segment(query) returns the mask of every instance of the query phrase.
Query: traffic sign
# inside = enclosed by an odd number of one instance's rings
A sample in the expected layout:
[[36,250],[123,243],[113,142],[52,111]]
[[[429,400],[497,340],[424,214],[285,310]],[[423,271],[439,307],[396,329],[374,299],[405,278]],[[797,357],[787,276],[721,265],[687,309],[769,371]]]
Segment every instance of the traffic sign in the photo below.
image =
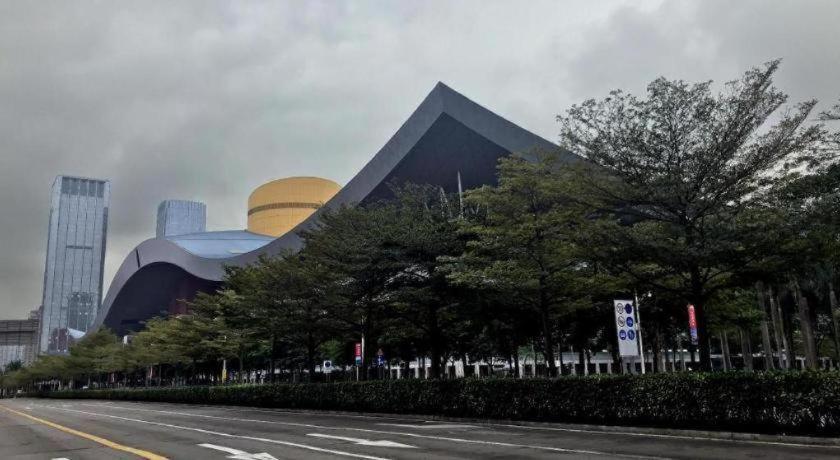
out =
[[634,357],[639,356],[639,350],[636,342],[637,332],[634,327],[635,323],[634,316],[634,302],[631,300],[614,300],[614,306],[615,320],[618,342],[619,355],[626,357]]
[[333,366],[332,367],[332,362],[329,360],[325,360],[322,365],[322,369],[323,373],[327,374],[331,373]]

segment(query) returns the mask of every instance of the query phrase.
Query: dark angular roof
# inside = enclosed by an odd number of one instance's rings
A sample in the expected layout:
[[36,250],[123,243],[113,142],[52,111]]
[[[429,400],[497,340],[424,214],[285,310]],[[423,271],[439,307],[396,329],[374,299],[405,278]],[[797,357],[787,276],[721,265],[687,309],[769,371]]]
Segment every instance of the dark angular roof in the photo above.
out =
[[129,254],[119,269],[104,300],[94,326],[106,325],[120,333],[140,327],[139,322],[162,313],[162,307],[172,309],[177,299],[190,298],[197,289],[205,290],[218,284],[224,274],[224,265],[244,265],[255,262],[261,255],[275,255],[300,249],[302,242],[297,233],[314,225],[323,211],[389,196],[389,182],[407,181],[437,185],[454,192],[460,174],[465,189],[495,183],[497,158],[515,153],[531,159],[536,151],[558,151],[565,162],[577,161],[579,157],[563,150],[555,144],[512,123],[470,100],[442,83],[438,83],[407,120],[363,168],[323,207],[288,233],[253,251],[228,257],[202,257],[167,239],[151,239],[143,242]]

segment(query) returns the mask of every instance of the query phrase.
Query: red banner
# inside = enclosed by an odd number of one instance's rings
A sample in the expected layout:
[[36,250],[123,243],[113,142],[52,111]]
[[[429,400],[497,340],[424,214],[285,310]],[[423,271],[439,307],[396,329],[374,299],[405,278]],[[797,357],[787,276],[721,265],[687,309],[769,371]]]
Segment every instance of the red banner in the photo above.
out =
[[362,352],[361,343],[356,343],[355,346],[355,355],[356,357],[360,357],[362,356]]
[[695,309],[694,305],[690,304],[688,306],[688,318],[690,333],[691,340],[692,344],[696,345],[698,343],[697,326],[695,313]]

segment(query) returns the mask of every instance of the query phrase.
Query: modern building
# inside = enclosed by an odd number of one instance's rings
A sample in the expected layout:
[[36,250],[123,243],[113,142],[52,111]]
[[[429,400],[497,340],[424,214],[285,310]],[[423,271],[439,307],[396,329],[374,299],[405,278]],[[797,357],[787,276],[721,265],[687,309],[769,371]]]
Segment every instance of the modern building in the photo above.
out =
[[28,319],[24,320],[0,320],[0,373],[2,373],[10,363],[19,362],[24,366],[33,363],[38,354],[38,346],[40,309],[35,309],[30,312]]
[[206,205],[200,202],[181,200],[165,200],[158,205],[157,216],[156,237],[161,238],[188,234],[206,232]]
[[[440,82],[398,130],[372,158],[365,167],[331,198],[326,198],[330,189],[324,186],[323,195],[314,192],[293,200],[285,191],[294,190],[294,181],[267,187],[265,195],[255,192],[250,203],[249,231],[206,233],[199,242],[197,235],[152,239],[142,242],[128,255],[116,274],[95,323],[123,334],[141,328],[144,320],[166,311],[178,311],[178,299],[191,299],[197,292],[215,289],[223,278],[225,266],[241,266],[255,262],[263,255],[277,255],[300,249],[302,242],[299,232],[315,225],[323,211],[393,197],[392,186],[405,182],[436,185],[448,193],[457,193],[460,184],[465,190],[497,182],[496,171],[499,158],[515,154],[534,161],[537,151],[556,151],[564,162],[578,161],[579,157],[491,112]],[[296,219],[280,220],[263,227],[259,224],[263,211],[301,208],[310,214],[300,222],[291,226]],[[327,200],[322,207],[314,207],[323,200]],[[264,232],[272,236],[260,236],[257,232]]]
[[58,176],[52,186],[47,253],[44,280],[39,351],[45,353],[64,353],[72,343],[88,330],[97,314],[102,299],[104,259],[106,247],[110,193],[110,181],[66,176]]
[[9,363],[18,361],[25,365],[31,364],[35,359],[38,353],[38,343],[39,321],[36,317],[31,317],[25,320],[0,320],[0,373],[4,370]]
[[283,235],[305,220],[334,196],[341,189],[340,185],[330,180],[314,177],[290,177],[269,182],[255,189],[248,199],[248,230],[254,233],[276,237]]

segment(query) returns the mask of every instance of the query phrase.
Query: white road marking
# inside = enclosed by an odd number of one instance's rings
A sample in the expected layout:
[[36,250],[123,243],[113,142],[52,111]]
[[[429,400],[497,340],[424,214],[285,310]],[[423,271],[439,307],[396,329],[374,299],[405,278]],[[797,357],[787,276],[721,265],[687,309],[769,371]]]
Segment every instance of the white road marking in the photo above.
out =
[[93,412],[84,411],[53,406],[40,406],[43,407],[68,412],[78,413],[87,415],[98,416],[127,421],[171,428],[230,438],[242,439],[255,441],[276,444],[308,450],[355,458],[359,458],[373,460],[389,460],[381,457],[371,456],[325,448],[273,439],[255,437],[214,431],[197,428],[131,418]]
[[228,459],[243,460],[277,460],[275,457],[267,453],[260,453],[252,454],[245,451],[227,447],[210,444],[204,443],[206,444],[198,444],[198,446],[212,449],[232,454],[227,457]]
[[[780,446],[798,448],[840,449],[840,445],[812,444],[778,441],[738,439],[729,439],[687,435],[647,433],[585,429],[493,423],[486,423],[482,426],[491,427],[502,427],[525,430],[539,430],[589,434],[660,438],[683,440],[691,440],[712,442]],[[299,423],[232,418],[158,410],[123,407],[114,405],[107,406],[118,409],[156,412],[187,416],[253,422],[338,430],[344,429],[349,430],[376,432],[378,431],[355,428],[333,427]],[[339,418],[347,417],[382,418],[375,416],[360,416],[329,413],[319,414],[315,412],[309,412],[259,409],[258,408],[236,409],[213,406],[196,406],[228,412],[242,412],[251,411],[277,414],[310,415],[319,415]],[[106,403],[97,404],[81,404],[99,408]],[[380,431],[387,434],[392,432]],[[406,434],[410,437],[414,434]]]
[[428,429],[455,429],[459,428],[470,429],[479,428],[475,425],[455,424],[408,424],[386,423],[377,423],[377,425],[388,426],[392,426],[405,428]]
[[[312,428],[330,430],[341,430],[388,435],[394,435],[433,440],[504,447],[520,448],[555,452],[630,458],[649,459],[666,459],[669,457],[661,457],[593,451],[589,450],[571,449],[548,446],[520,444],[459,438],[424,435],[414,433],[346,427],[339,427],[300,423],[223,417],[200,414],[194,414],[182,412],[124,407],[113,405],[107,407],[115,409],[152,412],[189,417],[193,417],[254,423],[260,423]],[[108,417],[116,417],[104,414],[96,414]],[[75,411],[83,413],[83,411]]]
[[67,458],[63,458],[64,457],[60,458],[53,458],[50,460],[70,460]]
[[778,441],[771,441],[740,439],[729,439],[698,436],[671,434],[643,433],[616,431],[602,431],[591,429],[582,429],[555,427],[549,427],[506,424],[493,424],[489,426],[496,426],[512,428],[524,430],[531,430],[556,431],[574,433],[629,436],[641,437],[664,438],[684,440],[692,440],[712,442],[742,443],[746,444],[769,445],[800,448],[813,448],[840,449],[840,445],[818,444],[809,444]]
[[315,433],[310,433],[306,435],[308,436],[346,441],[365,446],[401,448],[417,448],[414,446],[395,442],[386,440],[370,440],[359,438],[346,437]]

